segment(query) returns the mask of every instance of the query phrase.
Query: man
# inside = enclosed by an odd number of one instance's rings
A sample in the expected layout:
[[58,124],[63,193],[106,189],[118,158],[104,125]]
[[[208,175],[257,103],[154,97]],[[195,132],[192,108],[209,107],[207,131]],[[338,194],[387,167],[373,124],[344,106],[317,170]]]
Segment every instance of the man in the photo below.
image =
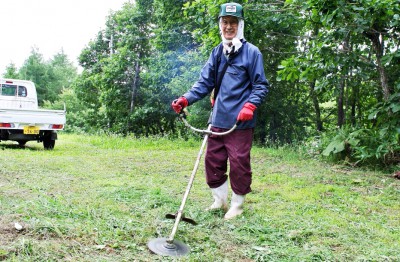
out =
[[212,98],[213,112],[211,120],[212,131],[219,132],[227,131],[238,121],[238,127],[230,134],[223,136],[217,136],[211,135],[208,140],[207,149],[205,158],[206,180],[211,189],[214,201],[209,210],[223,208],[226,212],[228,205],[228,178],[226,174],[229,160],[229,178],[232,191],[231,206],[223,218],[230,219],[242,213],[245,195],[251,192],[252,173],[250,163],[250,155],[256,118],[256,110],[262,102],[268,91],[269,84],[264,73],[262,55],[257,47],[246,41],[243,36],[244,26],[244,18],[242,5],[235,3],[228,3],[221,5],[219,16],[219,25],[222,43],[215,47],[201,72],[199,80],[193,85],[191,89],[182,96],[172,102],[172,107],[178,114],[186,107],[203,98],[214,91],[214,97]]

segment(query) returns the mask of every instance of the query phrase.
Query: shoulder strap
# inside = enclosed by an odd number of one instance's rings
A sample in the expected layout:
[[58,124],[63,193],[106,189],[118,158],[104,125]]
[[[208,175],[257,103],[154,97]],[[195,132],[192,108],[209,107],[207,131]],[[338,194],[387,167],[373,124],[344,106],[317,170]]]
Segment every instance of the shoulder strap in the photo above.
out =
[[220,75],[218,75],[218,71],[221,60],[221,58],[223,50],[223,46],[221,44],[216,58],[216,66],[214,75],[215,83],[213,94],[213,96],[214,100],[215,100],[218,94],[222,80],[223,77],[227,69],[228,65],[228,61],[225,63]]

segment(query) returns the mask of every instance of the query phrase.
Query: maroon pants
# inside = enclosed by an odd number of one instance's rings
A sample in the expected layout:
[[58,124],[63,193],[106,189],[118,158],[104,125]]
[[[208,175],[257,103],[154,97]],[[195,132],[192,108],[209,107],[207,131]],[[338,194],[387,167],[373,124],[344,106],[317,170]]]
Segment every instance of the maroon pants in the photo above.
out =
[[[229,177],[232,190],[239,195],[244,195],[252,191],[251,190],[252,174],[250,160],[250,151],[252,146],[253,134],[254,129],[245,129],[241,130],[236,130],[229,134],[224,136],[219,136],[211,135],[208,139],[207,149],[205,158],[206,180],[210,188],[216,188],[222,185],[227,179],[228,159],[229,161]],[[221,132],[226,131],[226,129],[214,128],[213,126],[212,131],[217,132]]]

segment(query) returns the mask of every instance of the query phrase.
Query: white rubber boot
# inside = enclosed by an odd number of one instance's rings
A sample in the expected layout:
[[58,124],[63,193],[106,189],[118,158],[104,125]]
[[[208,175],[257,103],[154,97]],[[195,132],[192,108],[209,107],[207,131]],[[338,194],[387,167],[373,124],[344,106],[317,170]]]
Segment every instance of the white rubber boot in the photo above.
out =
[[245,199],[245,195],[238,195],[233,192],[232,194],[231,205],[231,206],[227,213],[225,214],[224,219],[227,220],[235,217],[243,213],[243,204]]
[[221,209],[222,208],[225,212],[228,208],[228,203],[227,205],[228,197],[228,181],[227,181],[219,187],[217,188],[211,188],[212,194],[214,199],[214,203],[207,209],[208,211],[217,209]]

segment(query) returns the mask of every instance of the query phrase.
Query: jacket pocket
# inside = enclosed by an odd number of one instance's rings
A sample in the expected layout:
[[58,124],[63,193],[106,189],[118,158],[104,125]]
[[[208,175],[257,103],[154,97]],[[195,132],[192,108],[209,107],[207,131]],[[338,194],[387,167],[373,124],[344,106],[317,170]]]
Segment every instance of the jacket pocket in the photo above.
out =
[[235,76],[239,75],[239,73],[234,67],[230,66],[227,68],[226,74],[227,73],[228,73],[232,75],[236,75]]

